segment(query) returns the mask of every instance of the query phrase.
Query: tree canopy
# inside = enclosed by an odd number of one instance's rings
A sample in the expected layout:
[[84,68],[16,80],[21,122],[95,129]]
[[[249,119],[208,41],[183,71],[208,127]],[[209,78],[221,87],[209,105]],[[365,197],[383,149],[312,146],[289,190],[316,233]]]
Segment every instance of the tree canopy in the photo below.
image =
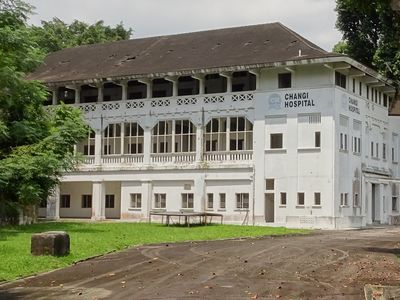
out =
[[338,16],[336,26],[343,34],[343,38],[341,42],[335,46],[334,51],[347,54],[362,63],[377,70],[382,74],[389,78],[398,80],[400,76],[400,16],[399,12],[394,10],[393,4],[391,0],[372,0],[368,1],[348,0],[336,0],[336,9]]
[[125,40],[129,39],[132,33],[132,28],[125,29],[122,23],[119,24],[114,27],[106,26],[103,21],[99,21],[93,24],[88,24],[84,22],[76,20],[69,24],[68,24],[57,18],[55,18],[51,21],[42,21],[40,26],[32,26],[31,31],[34,39],[40,48],[46,53],[54,52],[66,48],[88,44],[101,43],[111,41]]
[[49,194],[63,172],[74,168],[77,161],[73,153],[73,145],[86,136],[88,129],[78,109],[62,105],[50,112],[45,110],[43,104],[47,94],[45,87],[39,82],[25,80],[26,74],[35,69],[43,58],[43,53],[35,41],[26,22],[33,8],[21,0],[1,0],[0,5],[0,222],[13,217],[18,210],[30,205],[34,205],[47,198]]

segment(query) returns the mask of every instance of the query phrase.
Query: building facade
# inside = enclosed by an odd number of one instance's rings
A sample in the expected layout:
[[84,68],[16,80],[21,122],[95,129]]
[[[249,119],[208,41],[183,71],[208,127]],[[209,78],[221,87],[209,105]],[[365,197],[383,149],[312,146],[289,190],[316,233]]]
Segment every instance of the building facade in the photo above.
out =
[[373,71],[346,56],[326,52],[279,23],[268,24],[142,39],[68,49],[50,55],[43,66],[29,77],[46,83],[52,95],[47,104],[51,106],[63,102],[80,108],[91,128],[87,139],[76,145],[76,151],[85,157],[77,171],[65,174],[53,196],[40,209],[40,214],[49,218],[73,218],[114,219],[141,221],[148,220],[150,211],[209,211],[223,214],[225,223],[337,229],[364,226],[375,223],[388,224],[398,222],[400,123],[398,117],[389,115],[395,90],[390,82]]

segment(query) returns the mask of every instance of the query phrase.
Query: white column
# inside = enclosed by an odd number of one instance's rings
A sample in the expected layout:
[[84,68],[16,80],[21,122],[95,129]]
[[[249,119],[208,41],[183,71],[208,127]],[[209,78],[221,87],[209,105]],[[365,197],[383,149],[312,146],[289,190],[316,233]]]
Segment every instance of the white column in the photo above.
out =
[[146,82],[146,97],[147,99],[152,98],[152,90],[153,84],[152,80],[150,80]]
[[151,180],[143,180],[142,183],[142,210],[145,214],[147,219],[148,217],[149,219],[151,209],[152,207],[152,184]]
[[46,219],[57,220],[60,218],[59,216],[60,202],[60,187],[57,185],[49,196],[47,200],[46,216],[48,218]]
[[230,151],[230,118],[228,117],[227,116],[226,132],[226,147],[225,151]]
[[172,96],[174,97],[178,96],[178,81],[177,79],[173,81],[172,80],[173,86],[173,92]]
[[374,213],[372,210],[372,197],[373,199],[372,190],[372,183],[368,182],[366,182],[366,185],[367,189],[365,194],[366,200],[366,204],[365,208],[366,210],[367,224],[372,224],[372,214]]
[[102,131],[98,129],[99,130],[95,130],[95,163],[96,165],[100,165],[101,163],[102,143]]
[[200,174],[195,180],[194,185],[194,211],[201,212],[205,211],[205,200],[206,202],[205,195],[206,184],[205,181],[205,176],[204,174]]
[[125,124],[123,121],[120,126],[121,126],[121,133],[120,137],[121,141],[120,143],[121,147],[121,155],[124,155],[124,149],[125,145],[124,147],[125,141]]
[[201,95],[205,93],[205,89],[204,78],[205,76],[203,74],[199,74],[191,77],[193,77],[193,78],[198,80],[199,82],[199,94]]
[[232,77],[231,73],[226,73],[227,72],[219,74],[227,79],[227,93],[233,92],[232,91]]
[[380,204],[379,208],[380,222],[381,224],[385,223],[385,207],[387,199],[386,200],[385,185],[381,183],[380,185],[379,183],[379,200]]
[[203,161],[203,155],[204,147],[203,142],[204,144],[203,128],[201,124],[196,126],[196,162],[199,163]]
[[[175,141],[175,120],[172,120],[172,124],[171,137],[171,144],[172,142],[171,148],[171,152],[174,153],[176,152]],[[167,150],[166,152],[168,152]]]
[[80,102],[80,86],[78,86],[74,89],[75,91],[75,104],[79,104]]
[[98,97],[97,102],[103,102],[104,99],[103,94],[104,89],[103,84],[100,84],[96,87],[98,87]]
[[144,130],[143,146],[144,160],[144,164],[150,164],[150,157],[152,144],[151,141],[151,129],[145,127]]
[[121,82],[120,84],[122,88],[122,99],[120,100],[127,100],[127,98],[128,94],[127,96],[128,88],[128,82],[126,81]]
[[52,90],[52,105],[57,105],[58,103],[58,99],[57,99],[58,97],[57,92],[57,88],[56,88]]
[[92,187],[92,219],[95,220],[104,220],[105,218],[105,196],[106,192],[105,187],[105,183],[101,181],[97,181],[99,182],[93,182]]

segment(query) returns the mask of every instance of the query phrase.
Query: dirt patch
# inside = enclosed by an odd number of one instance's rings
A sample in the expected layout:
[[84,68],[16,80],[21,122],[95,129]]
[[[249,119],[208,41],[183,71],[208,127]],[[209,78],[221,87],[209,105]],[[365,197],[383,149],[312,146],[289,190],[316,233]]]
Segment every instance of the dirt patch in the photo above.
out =
[[316,235],[283,237],[278,238],[272,237],[204,242],[194,242],[145,246],[114,253],[46,274],[6,284],[0,285],[0,299],[27,298],[100,299],[104,298],[123,299],[297,299],[364,299],[364,284],[400,285],[400,265],[397,258],[400,252],[400,227],[389,227],[358,231],[323,232]]

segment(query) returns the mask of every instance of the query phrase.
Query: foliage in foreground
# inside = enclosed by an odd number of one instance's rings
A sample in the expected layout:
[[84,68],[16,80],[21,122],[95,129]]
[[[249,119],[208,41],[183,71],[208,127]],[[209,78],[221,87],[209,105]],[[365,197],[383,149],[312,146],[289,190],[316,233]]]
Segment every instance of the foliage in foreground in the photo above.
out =
[[[116,250],[120,250],[131,246],[156,243],[201,240],[210,240],[243,237],[253,237],[269,235],[296,234],[304,234],[310,231],[281,228],[226,225],[196,226],[191,228],[174,226],[169,227],[158,224],[136,223],[72,223],[57,222],[59,223],[42,223],[31,225],[0,228],[0,280],[8,280],[24,276],[70,265],[75,261]],[[71,252],[68,256],[62,257],[41,256],[35,257],[30,255],[30,238],[32,233],[43,232],[53,230],[64,230],[70,234],[71,244]]]
[[22,1],[16,0],[0,1],[0,223],[16,221],[18,211],[46,199],[52,188],[57,182],[62,172],[73,168],[76,162],[73,152],[73,145],[86,136],[87,128],[79,111],[73,108],[62,105],[50,113],[44,110],[43,103],[46,98],[46,89],[40,82],[26,80],[25,76],[36,68],[42,59],[43,55],[32,37],[26,23],[28,16],[31,12],[31,7]]
[[394,11],[392,0],[374,0],[370,1],[348,0],[336,0],[336,9],[338,16],[336,27],[343,33],[343,40],[335,46],[334,51],[337,52],[347,54],[358,61],[368,66],[378,70],[382,75],[392,79],[399,80],[400,76],[400,11]]

